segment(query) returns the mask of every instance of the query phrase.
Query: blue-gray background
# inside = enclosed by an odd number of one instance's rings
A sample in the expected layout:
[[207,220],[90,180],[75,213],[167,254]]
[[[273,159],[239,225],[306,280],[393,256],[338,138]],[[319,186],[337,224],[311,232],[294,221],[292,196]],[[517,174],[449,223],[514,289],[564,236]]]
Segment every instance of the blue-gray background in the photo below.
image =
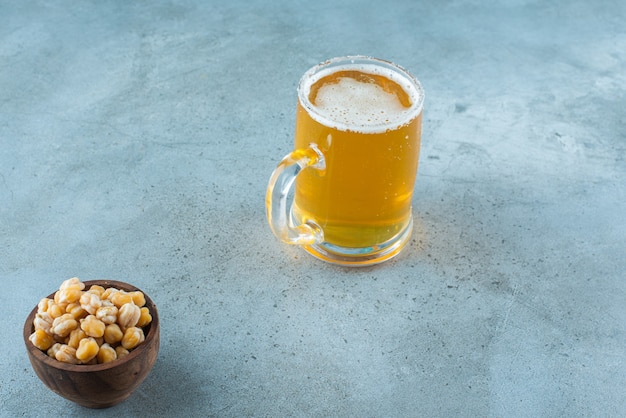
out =
[[[2,312],[0,411],[2,416],[68,415],[73,416],[320,416],[401,417],[625,416],[626,374],[626,114],[626,3],[620,0],[402,1],[4,1],[0,3],[0,300]],[[378,267],[350,270],[327,265],[275,240],[265,222],[264,191],[271,171],[292,146],[296,85],[302,73],[321,60],[347,54],[366,54],[394,61],[416,74],[426,89],[422,151],[414,201],[415,236],[399,258]],[[59,397],[43,386],[30,367],[20,334],[25,317],[38,300],[73,275],[85,280],[107,278],[131,282],[148,293],[161,308],[162,344],[158,362],[144,384],[122,405],[103,411],[89,411]]]

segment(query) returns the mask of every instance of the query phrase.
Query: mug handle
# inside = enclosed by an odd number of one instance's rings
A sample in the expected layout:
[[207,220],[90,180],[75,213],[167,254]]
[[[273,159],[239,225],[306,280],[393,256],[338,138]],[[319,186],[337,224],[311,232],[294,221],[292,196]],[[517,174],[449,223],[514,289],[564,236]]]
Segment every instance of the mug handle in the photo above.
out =
[[303,169],[310,168],[325,171],[325,159],[323,154],[315,144],[310,144],[308,148],[294,150],[282,159],[270,177],[266,193],[266,214],[271,229],[275,236],[285,243],[297,245],[310,245],[323,242],[323,232],[320,226],[311,220],[298,225],[294,225],[290,215],[292,203],[288,201],[289,193],[293,187],[295,178]]

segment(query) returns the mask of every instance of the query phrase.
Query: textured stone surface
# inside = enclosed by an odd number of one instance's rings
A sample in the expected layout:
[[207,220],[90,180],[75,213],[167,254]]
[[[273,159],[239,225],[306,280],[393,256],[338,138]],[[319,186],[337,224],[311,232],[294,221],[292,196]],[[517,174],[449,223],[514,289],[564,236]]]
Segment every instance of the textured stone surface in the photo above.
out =
[[[131,399],[97,416],[623,416],[626,412],[626,276],[626,54],[626,3],[620,1],[415,2],[255,1],[225,2],[3,2],[0,18],[0,265],[2,320],[0,405],[2,416],[66,415],[83,417],[91,412],[54,395],[37,379],[29,364],[21,337],[22,323],[36,302],[68,278],[125,280],[145,290],[160,308],[162,350],[151,374]],[[400,257],[378,267],[352,270],[327,265],[276,241],[267,228],[264,211],[265,186],[278,160],[291,149],[297,80],[311,66],[329,57],[359,53],[392,60],[414,72],[426,89],[422,152],[414,200],[415,236]]]

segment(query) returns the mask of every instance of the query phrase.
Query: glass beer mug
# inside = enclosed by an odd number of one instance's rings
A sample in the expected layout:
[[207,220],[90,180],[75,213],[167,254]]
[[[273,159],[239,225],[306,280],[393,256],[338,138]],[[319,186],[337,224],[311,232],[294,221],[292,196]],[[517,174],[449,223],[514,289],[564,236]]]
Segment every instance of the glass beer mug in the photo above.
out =
[[418,165],[424,93],[419,81],[402,68],[390,62],[363,56],[349,56],[329,60],[314,67],[305,73],[299,82],[294,149],[280,162],[270,178],[266,195],[267,218],[272,231],[282,242],[298,245],[317,258],[336,264],[356,266],[372,265],[389,259],[398,254],[410,238],[413,227],[411,205]]

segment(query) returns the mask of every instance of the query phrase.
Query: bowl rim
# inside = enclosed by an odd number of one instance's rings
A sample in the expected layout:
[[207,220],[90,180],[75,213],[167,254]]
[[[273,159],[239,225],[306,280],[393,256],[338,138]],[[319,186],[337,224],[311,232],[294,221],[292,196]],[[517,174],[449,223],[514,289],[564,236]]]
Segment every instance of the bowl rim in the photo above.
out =
[[[30,335],[34,332],[34,326],[33,322],[38,310],[37,305],[32,309],[25,322],[23,332],[24,341],[29,355],[37,361],[42,363],[49,367],[65,371],[80,373],[90,373],[103,371],[115,368],[127,364],[147,350],[151,349],[151,342],[157,337],[159,329],[159,319],[157,307],[149,296],[140,289],[135,286],[128,283],[115,280],[102,279],[100,280],[92,280],[82,281],[87,288],[93,285],[99,285],[105,288],[112,287],[128,291],[141,291],[144,295],[146,302],[145,306],[149,308],[152,318],[148,332],[145,336],[145,340],[125,357],[107,363],[97,364],[71,364],[62,362],[50,357],[43,351],[36,347],[29,339]],[[56,291],[46,297],[53,298]]]

